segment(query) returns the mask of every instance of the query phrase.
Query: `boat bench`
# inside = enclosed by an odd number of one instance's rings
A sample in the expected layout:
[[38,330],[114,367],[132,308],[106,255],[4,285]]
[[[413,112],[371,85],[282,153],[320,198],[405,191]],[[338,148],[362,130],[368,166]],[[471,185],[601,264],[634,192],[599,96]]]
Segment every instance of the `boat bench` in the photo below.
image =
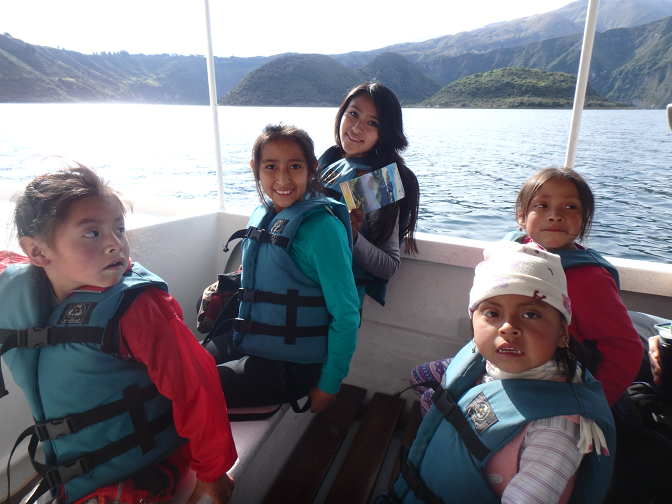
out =
[[[317,414],[302,436],[263,500],[262,504],[308,504],[312,502],[321,486],[354,421],[363,414],[362,404],[366,395],[366,390],[355,386],[343,384],[334,404],[324,412]],[[362,418],[358,429],[324,500],[325,504],[341,503],[356,504],[367,504],[370,500],[395,430],[402,427],[400,420],[405,403],[403,399],[379,393],[375,393]],[[412,407],[402,442],[409,447],[416,435],[421,420],[419,404],[416,400]],[[398,458],[396,464],[391,481],[398,475]]]

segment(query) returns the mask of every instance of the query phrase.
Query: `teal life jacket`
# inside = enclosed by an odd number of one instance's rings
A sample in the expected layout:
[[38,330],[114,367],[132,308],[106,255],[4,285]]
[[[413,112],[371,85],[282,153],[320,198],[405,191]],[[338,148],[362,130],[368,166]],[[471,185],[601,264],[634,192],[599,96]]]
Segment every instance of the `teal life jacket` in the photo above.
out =
[[[620,291],[620,282],[618,270],[598,252],[596,250],[587,248],[588,249],[558,249],[550,250],[551,252],[560,256],[563,269],[579,266],[590,265],[601,267],[607,270],[613,277],[617,287]],[[527,235],[525,232],[516,230],[508,233],[504,236],[503,240],[508,241],[514,241],[522,243]]]
[[[341,158],[339,149],[334,146],[326,150],[320,157],[318,161],[318,169],[322,183],[325,188],[324,192],[330,197],[340,201],[344,201],[340,184],[355,178],[356,170],[370,171],[372,162],[364,158]],[[388,280],[373,276],[353,260],[353,273],[357,287],[364,287],[365,293],[382,305],[385,306],[385,297]],[[407,215],[399,215],[400,229],[405,229],[410,218],[410,211]],[[400,248],[403,242],[403,237],[400,237]]]
[[[119,482],[164,459],[187,441],[178,436],[173,423],[171,401],[158,393],[143,364],[115,357],[119,344],[119,319],[145,286],[155,286],[167,291],[167,285],[162,280],[136,263],[122,277],[119,283],[101,292],[75,290],[51,313],[53,294],[42,269],[29,265],[9,265],[0,276],[0,352],[26,397],[36,424],[25,431],[17,442],[31,435],[29,453],[36,471],[45,478],[34,498],[51,488],[54,495],[65,495],[66,502],[72,502],[104,486]],[[46,464],[35,461],[35,450],[39,441],[43,442]]]
[[233,342],[237,349],[244,353],[271,359],[301,363],[316,363],[325,361],[327,357],[327,339],[331,317],[327,309],[321,286],[303,274],[294,263],[288,252],[304,218],[314,212],[329,211],[341,221],[347,230],[350,250],[352,246],[349,216],[346,206],[329,198],[319,198],[296,202],[276,215],[272,208],[262,204],[253,212],[246,229],[234,233],[228,241],[242,237],[242,268],[239,315],[234,324]]
[[614,421],[600,384],[587,371],[585,384],[573,384],[549,381],[516,379],[497,380],[473,386],[485,371],[485,360],[478,352],[472,353],[469,347],[464,347],[451,363],[445,373],[442,386],[438,387],[432,399],[433,405],[423,420],[406,460],[402,462],[401,474],[382,502],[443,504],[473,502],[484,504],[501,502],[489,488],[484,478],[484,471],[491,458],[517,435],[526,424],[534,420],[561,415],[579,415],[596,421],[604,433],[610,457],[593,452],[585,456],[579,470],[570,502],[588,504],[602,502],[609,486],[613,469],[616,442]]

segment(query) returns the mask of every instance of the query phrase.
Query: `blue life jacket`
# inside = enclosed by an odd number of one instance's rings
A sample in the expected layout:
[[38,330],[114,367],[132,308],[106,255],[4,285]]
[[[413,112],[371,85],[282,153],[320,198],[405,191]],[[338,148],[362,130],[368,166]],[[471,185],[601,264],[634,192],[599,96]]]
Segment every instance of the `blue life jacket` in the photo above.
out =
[[434,403],[423,420],[407,458],[402,465],[402,472],[387,496],[388,500],[410,504],[424,503],[438,504],[477,502],[481,504],[498,503],[499,499],[490,491],[483,476],[483,472],[491,458],[517,435],[526,424],[534,420],[556,416],[577,414],[597,422],[604,434],[611,456],[603,456],[593,452],[586,456],[579,470],[570,503],[601,503],[609,486],[613,469],[616,442],[614,421],[600,384],[586,371],[586,383],[574,384],[548,381],[515,379],[497,380],[472,386],[485,371],[485,360],[478,352],[472,353],[469,347],[464,347],[450,364],[444,376],[443,386],[438,388],[432,399]]
[[[10,265],[0,276],[0,352],[26,397],[36,424],[24,432],[21,439],[32,436],[29,451],[35,470],[44,477],[44,482],[36,497],[48,489],[65,491],[66,502],[72,502],[101,487],[119,482],[164,459],[187,441],[178,436],[173,423],[171,401],[159,394],[144,365],[134,361],[123,360],[112,355],[119,346],[119,319],[145,286],[152,285],[167,291],[167,286],[162,280],[136,263],[122,277],[119,283],[101,292],[74,291],[51,313],[49,308],[54,295],[42,269],[29,265]],[[46,458],[46,465],[33,460],[38,439],[43,442]]]
[[[321,180],[325,188],[325,193],[336,200],[344,201],[340,184],[355,178],[356,170],[370,171],[372,167],[372,161],[365,158],[341,158],[339,149],[334,146],[326,150],[320,157],[318,161],[318,168]],[[357,287],[363,286],[366,293],[384,307],[388,280],[379,278],[374,276],[362,268],[357,262],[353,260],[353,273]],[[410,211],[403,215],[399,215],[400,229],[405,229],[408,224],[410,217]],[[404,238],[400,237],[400,248]]]
[[262,204],[253,212],[246,229],[235,232],[229,240],[244,238],[242,246],[242,268],[239,315],[234,324],[233,343],[240,352],[270,359],[303,363],[316,363],[325,361],[327,357],[327,339],[331,317],[327,309],[321,286],[303,274],[294,263],[288,252],[304,218],[312,212],[328,211],[341,220],[347,231],[350,249],[352,245],[349,215],[346,206],[329,198],[319,198],[296,202],[276,215],[274,210]]
[[[555,249],[550,251],[560,256],[563,269],[565,269],[577,266],[592,265],[604,268],[611,274],[619,290],[620,290],[620,283],[618,270],[598,252],[593,249]],[[525,232],[516,230],[508,233],[504,236],[503,240],[508,241],[515,241],[521,243],[527,235]]]

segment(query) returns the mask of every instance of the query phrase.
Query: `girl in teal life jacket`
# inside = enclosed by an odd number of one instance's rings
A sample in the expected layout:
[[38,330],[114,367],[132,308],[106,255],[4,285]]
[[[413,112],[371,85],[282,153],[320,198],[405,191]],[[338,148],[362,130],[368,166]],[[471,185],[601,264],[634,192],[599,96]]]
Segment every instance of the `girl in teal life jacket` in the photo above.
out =
[[[233,333],[215,336],[205,346],[215,357],[228,406],[244,409],[271,406],[296,400],[307,395],[311,401],[311,411],[322,411],[331,404],[349,370],[350,361],[354,352],[359,321],[358,300],[352,272],[352,242],[347,207],[331,198],[316,197],[321,187],[316,176],[317,162],[312,141],[306,132],[289,125],[268,125],[254,143],[250,164],[262,204],[253,212],[246,230],[235,233],[233,237],[242,237],[242,267],[239,316],[235,321]],[[306,193],[314,197],[306,201]]]
[[[131,260],[124,226],[125,208],[116,192],[87,167],[78,164],[74,167],[36,177],[16,200],[15,221],[19,243],[27,258],[5,267],[0,276],[0,352],[26,397],[37,425],[23,433],[43,443],[47,464],[33,463],[44,480],[34,498],[49,490],[63,502],[157,502],[169,498],[191,467],[196,472],[197,484],[191,497],[194,502],[205,492],[218,504],[229,503],[234,482],[226,475],[237,457],[214,361],[200,346],[182,320],[181,310],[161,279]],[[5,385],[0,379],[0,398]]]
[[484,260],[476,268],[469,301],[469,315],[472,320],[473,342],[466,345],[449,364],[432,398],[432,406],[424,418],[411,448],[402,464],[401,474],[392,488],[377,504],[451,503],[476,502],[485,504],[542,502],[549,504],[602,502],[612,476],[615,440],[614,422],[600,383],[582,369],[567,349],[572,312],[560,258],[535,244],[525,245],[499,241],[484,251]]
[[393,276],[400,264],[400,243],[405,237],[404,252],[414,254],[418,252],[414,236],[417,222],[419,202],[419,186],[416,176],[406,165],[401,154],[409,144],[403,130],[402,110],[398,99],[388,87],[374,82],[366,82],[351,90],[337,111],[334,128],[335,146],[329,148],[319,157],[319,175],[326,189],[325,194],[342,201],[340,183],[393,163],[397,165],[406,196],[395,203],[366,214],[357,208],[350,213],[353,236],[353,271],[358,288],[361,306],[365,293],[384,306],[387,281]]

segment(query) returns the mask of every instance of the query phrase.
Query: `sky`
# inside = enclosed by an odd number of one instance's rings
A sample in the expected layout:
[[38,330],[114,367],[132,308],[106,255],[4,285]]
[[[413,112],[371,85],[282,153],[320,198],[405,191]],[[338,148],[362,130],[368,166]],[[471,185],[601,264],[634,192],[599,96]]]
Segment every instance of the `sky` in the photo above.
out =
[[[214,55],[221,57],[266,56],[288,52],[334,54],[375,49],[398,43],[420,41],[479,28],[489,24],[533,15],[554,10],[568,4],[572,0],[419,0],[415,2],[396,0],[365,0],[361,2],[327,2],[323,0],[240,0],[236,1],[210,0],[210,9]],[[63,48],[83,53],[127,51],[131,53],[160,54],[206,54],[205,0],[0,0],[0,31],[32,44]]]

